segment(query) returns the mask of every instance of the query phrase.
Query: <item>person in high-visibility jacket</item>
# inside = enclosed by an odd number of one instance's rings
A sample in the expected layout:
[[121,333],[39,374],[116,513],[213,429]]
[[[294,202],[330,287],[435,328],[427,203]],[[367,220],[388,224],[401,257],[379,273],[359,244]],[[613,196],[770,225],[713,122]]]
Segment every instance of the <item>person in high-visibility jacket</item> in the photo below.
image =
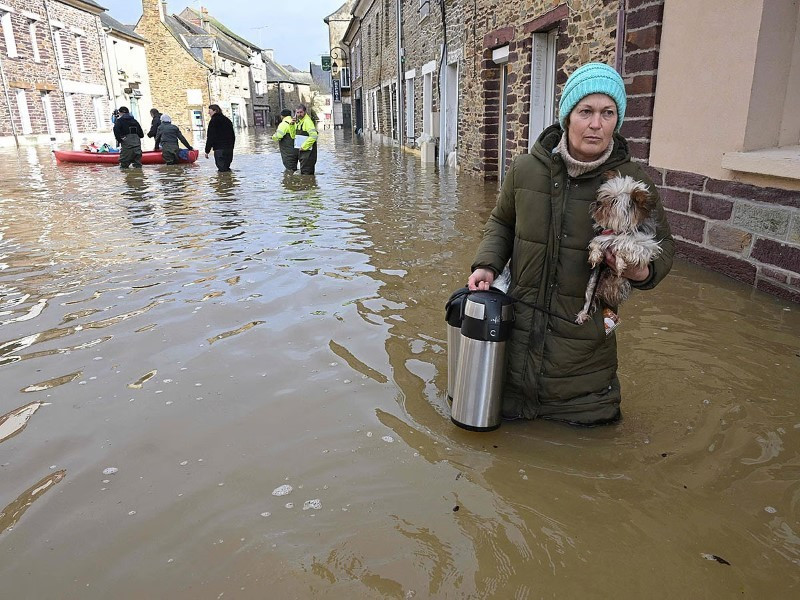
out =
[[317,157],[317,141],[318,133],[313,120],[307,113],[306,105],[300,104],[296,107],[295,118],[295,136],[307,136],[299,150],[299,161],[301,174],[314,174]]
[[295,122],[292,116],[292,111],[288,109],[284,109],[280,113],[282,120],[272,138],[279,143],[279,147],[283,164],[286,170],[292,172],[297,171],[299,156],[299,151],[295,147]]

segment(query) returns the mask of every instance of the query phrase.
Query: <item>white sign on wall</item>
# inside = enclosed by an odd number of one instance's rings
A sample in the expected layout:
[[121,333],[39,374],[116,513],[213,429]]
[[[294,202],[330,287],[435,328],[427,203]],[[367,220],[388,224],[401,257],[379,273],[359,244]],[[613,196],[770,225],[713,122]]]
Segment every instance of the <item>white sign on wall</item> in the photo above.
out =
[[187,103],[190,105],[202,105],[203,103],[202,91],[199,89],[186,89],[187,97]]

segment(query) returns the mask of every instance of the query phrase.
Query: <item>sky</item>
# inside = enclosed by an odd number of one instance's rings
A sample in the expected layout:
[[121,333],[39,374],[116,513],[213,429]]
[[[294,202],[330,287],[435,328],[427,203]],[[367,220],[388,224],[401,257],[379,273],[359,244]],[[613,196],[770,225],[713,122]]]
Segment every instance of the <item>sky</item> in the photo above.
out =
[[[187,6],[197,9],[203,5],[212,16],[238,35],[260,47],[274,49],[274,59],[281,64],[289,64],[306,71],[310,62],[320,64],[320,56],[329,52],[328,29],[323,19],[334,12],[343,4],[345,0],[303,0],[299,2],[288,0],[268,0],[260,2],[256,0],[168,0],[168,11],[172,14],[180,13]],[[135,25],[141,14],[141,0],[94,0],[104,7],[111,16],[124,24]]]

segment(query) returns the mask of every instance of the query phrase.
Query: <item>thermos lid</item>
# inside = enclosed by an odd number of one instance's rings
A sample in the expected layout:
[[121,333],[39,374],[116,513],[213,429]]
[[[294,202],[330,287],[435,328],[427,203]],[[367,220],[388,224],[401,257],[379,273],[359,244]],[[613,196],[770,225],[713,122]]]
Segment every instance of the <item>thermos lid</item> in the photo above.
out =
[[510,334],[511,324],[514,319],[513,298],[499,291],[490,289],[489,291],[473,292],[469,294],[464,305],[462,326],[461,330],[462,334],[472,339],[497,342],[506,340]]
[[468,294],[470,293],[468,287],[465,286],[453,292],[446,304],[446,320],[448,325],[460,328],[462,323],[463,315],[463,304]]

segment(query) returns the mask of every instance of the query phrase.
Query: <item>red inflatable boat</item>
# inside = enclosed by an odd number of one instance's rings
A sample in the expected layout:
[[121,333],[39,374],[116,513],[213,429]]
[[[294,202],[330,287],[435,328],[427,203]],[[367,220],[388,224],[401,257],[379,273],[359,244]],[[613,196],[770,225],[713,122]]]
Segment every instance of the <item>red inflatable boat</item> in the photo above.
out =
[[[108,164],[119,165],[119,153],[100,153],[88,152],[79,150],[75,151],[69,151],[53,150],[57,162]],[[160,151],[146,151],[142,153],[142,164],[165,164]],[[181,150],[180,155],[188,155],[187,159],[181,158],[179,162],[184,163],[192,163],[196,161],[199,154],[199,150]]]

